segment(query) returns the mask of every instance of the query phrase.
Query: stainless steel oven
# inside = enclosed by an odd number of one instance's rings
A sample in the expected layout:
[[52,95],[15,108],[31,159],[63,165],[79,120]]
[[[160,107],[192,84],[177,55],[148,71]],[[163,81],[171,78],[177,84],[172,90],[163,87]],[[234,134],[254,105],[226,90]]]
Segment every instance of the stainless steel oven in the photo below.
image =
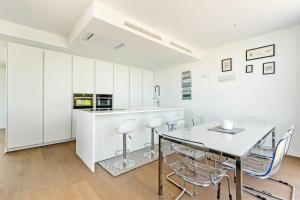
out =
[[96,108],[99,109],[108,110],[112,110],[113,104],[113,95],[109,94],[97,94],[96,97]]
[[75,93],[77,94],[73,94],[73,109],[89,109],[93,108],[93,94],[83,94]]

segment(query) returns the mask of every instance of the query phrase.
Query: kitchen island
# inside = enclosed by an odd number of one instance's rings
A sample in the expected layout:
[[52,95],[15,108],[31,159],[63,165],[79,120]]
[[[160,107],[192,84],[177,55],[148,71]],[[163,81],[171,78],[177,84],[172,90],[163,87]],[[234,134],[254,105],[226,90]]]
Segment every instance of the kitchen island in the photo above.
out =
[[[150,143],[151,131],[146,126],[154,116],[161,116],[164,121],[174,115],[179,115],[182,119],[184,116],[184,109],[180,108],[144,108],[142,109],[114,110],[110,111],[93,111],[83,110],[76,112],[76,153],[93,173],[95,169],[95,163],[104,160],[115,157],[117,151],[122,149],[122,134],[117,134],[117,130],[121,122],[126,119],[136,119],[137,125],[135,132],[130,134],[131,139],[127,139],[127,148],[130,152],[145,148],[145,143]],[[158,143],[158,137],[155,138],[155,143]],[[161,129],[167,130],[165,126]]]

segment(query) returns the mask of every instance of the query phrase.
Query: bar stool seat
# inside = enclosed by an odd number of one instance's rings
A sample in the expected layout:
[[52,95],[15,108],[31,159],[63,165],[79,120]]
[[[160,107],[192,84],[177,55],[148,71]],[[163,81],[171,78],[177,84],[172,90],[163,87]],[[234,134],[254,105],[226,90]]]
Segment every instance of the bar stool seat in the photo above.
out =
[[124,169],[131,168],[135,166],[135,161],[133,160],[127,159],[127,151],[128,153],[127,146],[127,135],[130,133],[134,132],[136,127],[136,120],[134,119],[127,119],[123,121],[122,121],[118,129],[117,133],[123,135],[123,144],[122,159],[117,161],[114,163],[114,167],[118,169]]
[[[154,117],[146,127],[151,129],[151,136],[150,151],[144,153],[144,156],[148,158],[154,158],[155,154],[156,154],[154,148],[154,135],[156,131],[157,133],[157,128],[162,127],[163,123],[162,117],[158,116],[156,117]],[[146,143],[146,145],[149,145],[149,143]]]

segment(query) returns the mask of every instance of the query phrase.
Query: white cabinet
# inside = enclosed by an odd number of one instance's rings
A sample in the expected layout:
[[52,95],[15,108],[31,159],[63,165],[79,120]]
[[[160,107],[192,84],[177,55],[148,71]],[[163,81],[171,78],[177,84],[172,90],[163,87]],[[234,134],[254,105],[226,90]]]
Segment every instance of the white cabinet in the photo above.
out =
[[0,66],[0,129],[2,129],[6,127],[6,68]]
[[130,107],[133,108],[142,108],[143,104],[142,106],[143,85],[143,81],[142,78],[143,74],[143,70],[135,67],[130,67]]
[[94,60],[82,57],[74,56],[73,59],[73,93],[86,93],[93,94],[94,92]]
[[153,71],[147,70],[143,70],[143,103],[143,107],[153,107],[153,100],[154,82],[154,75]]
[[113,63],[97,60],[96,62],[95,71],[95,93],[98,94],[113,94]]
[[7,67],[8,73],[8,116],[7,121],[8,125],[7,129],[8,135],[7,145],[8,149],[31,145],[41,144],[43,141],[43,53],[42,49],[12,43],[8,43],[8,63]]
[[52,142],[71,138],[71,123],[72,101],[72,56],[67,54],[60,53],[51,51],[45,51],[44,58],[44,142]]
[[115,64],[114,67],[114,86],[113,105],[114,109],[128,109],[129,107],[129,67],[124,65]]

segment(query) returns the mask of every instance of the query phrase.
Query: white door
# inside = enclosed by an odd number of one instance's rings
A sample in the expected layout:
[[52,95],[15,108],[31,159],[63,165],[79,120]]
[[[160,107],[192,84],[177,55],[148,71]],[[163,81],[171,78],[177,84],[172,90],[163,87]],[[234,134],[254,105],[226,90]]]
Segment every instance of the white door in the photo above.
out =
[[45,51],[44,60],[44,142],[50,142],[68,139],[71,138],[71,130],[72,96],[72,56],[70,55],[52,51]]
[[94,60],[87,58],[79,57],[74,55],[73,60],[73,93],[80,93],[93,94],[94,92]]
[[143,107],[153,107],[153,100],[154,82],[154,75],[153,71],[147,70],[143,70]]
[[129,107],[129,67],[124,65],[115,64],[114,67],[114,88],[113,105],[114,109],[128,109]]
[[142,88],[143,90],[143,82],[142,80],[143,70],[135,67],[130,67],[130,107],[133,108],[142,108],[143,93]]
[[8,117],[7,121],[8,125],[7,129],[8,133],[8,148],[13,148],[44,143],[43,142],[43,53],[42,49],[12,43],[8,43],[8,63],[7,67],[8,73]]
[[95,74],[95,93],[98,94],[113,94],[113,63],[112,63],[99,60],[96,61]]

